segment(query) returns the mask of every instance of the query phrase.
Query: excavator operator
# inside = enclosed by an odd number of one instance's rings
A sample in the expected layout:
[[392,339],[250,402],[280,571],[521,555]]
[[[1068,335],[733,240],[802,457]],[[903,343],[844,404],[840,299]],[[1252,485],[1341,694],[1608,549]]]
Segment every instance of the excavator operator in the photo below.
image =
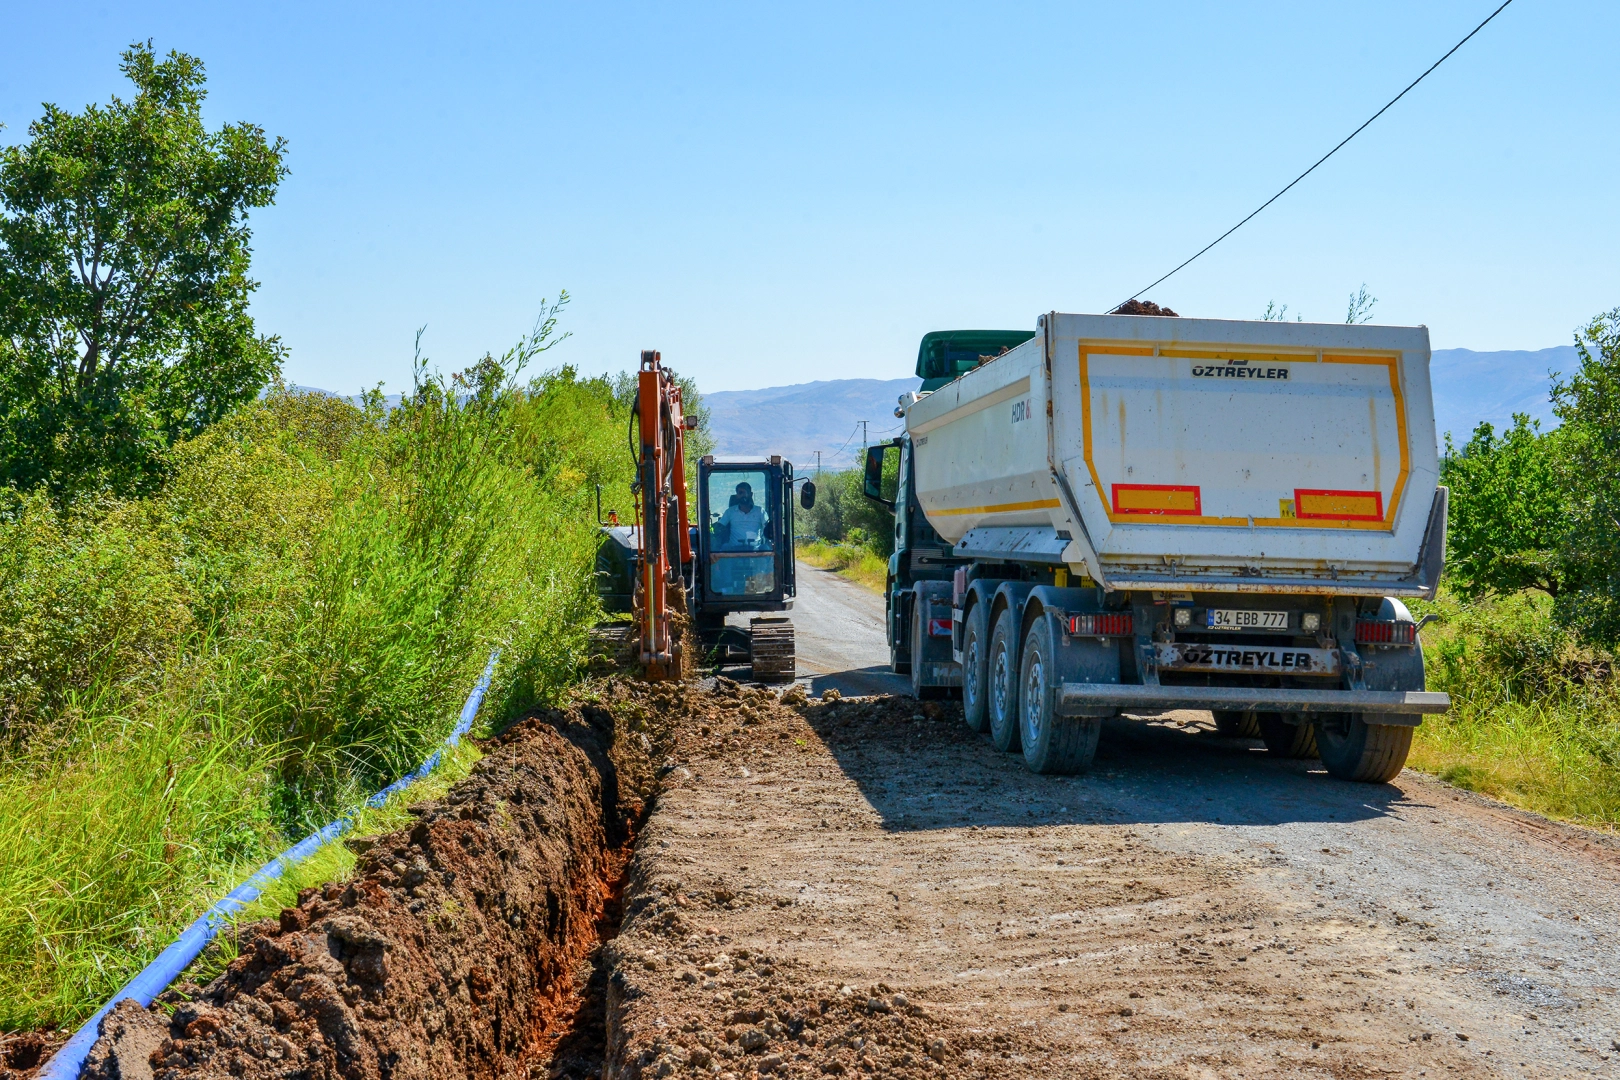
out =
[[745,481],[738,484],[728,507],[716,524],[716,532],[724,531],[724,537],[717,550],[738,551],[769,550],[771,545],[763,508],[754,503],[751,485]]

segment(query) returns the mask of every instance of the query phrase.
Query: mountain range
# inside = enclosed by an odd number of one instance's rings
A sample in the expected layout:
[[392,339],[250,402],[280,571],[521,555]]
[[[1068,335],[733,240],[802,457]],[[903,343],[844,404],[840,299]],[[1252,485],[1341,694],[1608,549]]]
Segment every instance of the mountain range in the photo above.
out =
[[[777,453],[792,461],[801,473],[815,467],[819,450],[822,468],[845,468],[853,465],[863,445],[862,420],[867,422],[863,439],[873,443],[893,436],[903,425],[892,415],[899,395],[920,385],[914,375],[901,378],[826,380],[753,390],[710,392],[702,396],[711,411],[710,428],[716,440],[716,455],[725,458],[763,458]],[[1460,447],[1480,422],[1489,422],[1499,429],[1510,424],[1513,413],[1526,413],[1546,429],[1556,425],[1550,402],[1550,371],[1568,376],[1579,363],[1573,345],[1529,351],[1434,350],[1431,355],[1431,378],[1439,440],[1449,432]]]

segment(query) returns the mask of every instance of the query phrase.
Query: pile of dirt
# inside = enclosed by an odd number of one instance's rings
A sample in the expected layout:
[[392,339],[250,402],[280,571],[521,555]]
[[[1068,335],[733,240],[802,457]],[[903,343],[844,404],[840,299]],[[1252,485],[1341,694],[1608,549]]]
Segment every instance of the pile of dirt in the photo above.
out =
[[1167,307],[1163,307],[1153,302],[1133,299],[1127,301],[1111,311],[1110,314],[1123,315],[1179,317],[1177,313]]
[[572,1026],[590,956],[612,920],[629,844],[654,788],[657,693],[608,685],[572,708],[537,712],[489,742],[486,757],[441,802],[414,808],[415,826],[366,842],[353,878],[307,891],[277,919],[243,928],[241,954],[209,987],[180,986],[151,1011],[125,1001],[109,1015],[85,1068],[86,1080],[177,1079],[196,1076],[339,1078],[346,1080],[513,1076],[537,1064],[543,1075]]

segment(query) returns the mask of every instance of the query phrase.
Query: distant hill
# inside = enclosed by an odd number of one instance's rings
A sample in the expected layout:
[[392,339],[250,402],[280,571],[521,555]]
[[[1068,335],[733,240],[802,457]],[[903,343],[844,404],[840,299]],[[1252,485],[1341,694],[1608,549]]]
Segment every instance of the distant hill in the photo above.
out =
[[893,436],[902,424],[893,415],[899,394],[918,388],[919,382],[914,376],[889,380],[867,379],[830,380],[756,390],[705,393],[702,398],[711,411],[710,428],[716,440],[716,455],[723,458],[760,458],[778,454],[792,461],[800,474],[815,467],[819,449],[823,468],[846,468],[853,464],[863,443],[859,421],[867,421],[867,439],[873,443]]
[[[817,450],[821,450],[823,468],[845,468],[855,463],[861,446],[860,419],[868,420],[868,439],[875,443],[898,432],[902,423],[892,416],[898,395],[917,388],[919,380],[911,376],[892,380],[864,379],[830,380],[752,390],[705,393],[719,457],[758,458],[781,453],[802,472],[815,466]],[[1557,425],[1551,412],[1549,370],[1567,375],[1576,368],[1578,358],[1573,345],[1531,351],[1434,350],[1430,365],[1440,449],[1447,431],[1460,446],[1480,421],[1489,421],[1499,429],[1510,423],[1513,412],[1525,412],[1547,429]]]
[[1480,421],[1489,421],[1498,429],[1510,424],[1512,414],[1520,411],[1541,422],[1544,431],[1558,425],[1551,406],[1549,372],[1559,372],[1566,378],[1578,367],[1578,354],[1573,346],[1562,346],[1533,351],[1501,351],[1481,352],[1465,349],[1433,350],[1431,364],[1431,380],[1434,392],[1437,432],[1443,452],[1445,435],[1449,430],[1456,445],[1462,445]]

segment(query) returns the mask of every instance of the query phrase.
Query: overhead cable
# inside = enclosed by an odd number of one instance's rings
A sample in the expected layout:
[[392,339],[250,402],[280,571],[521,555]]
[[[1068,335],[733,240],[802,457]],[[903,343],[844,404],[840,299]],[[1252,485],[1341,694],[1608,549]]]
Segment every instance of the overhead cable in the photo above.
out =
[[1513,0],[1505,1],[1463,38],[1373,115],[1297,177],[1252,212],[1182,263],[1147,286],[1134,293],[1119,305],[1137,298],[1166,280],[1207,252],[1255,217],[1330,158],[1414,88],[1506,8]]

